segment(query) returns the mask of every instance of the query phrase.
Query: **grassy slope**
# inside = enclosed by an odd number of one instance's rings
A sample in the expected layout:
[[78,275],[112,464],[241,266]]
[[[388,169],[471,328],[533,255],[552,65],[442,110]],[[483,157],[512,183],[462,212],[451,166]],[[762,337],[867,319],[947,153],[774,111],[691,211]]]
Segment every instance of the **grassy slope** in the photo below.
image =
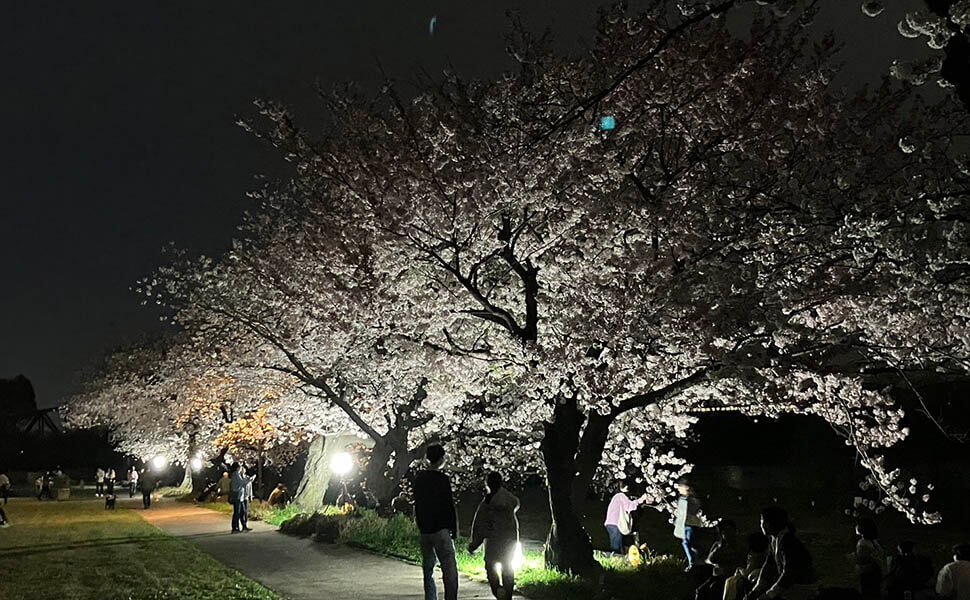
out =
[[0,530],[0,599],[11,600],[42,598],[115,600],[164,599],[211,600],[233,599],[280,600],[279,596],[255,582],[224,566],[197,549],[165,534],[142,520],[136,512],[122,509],[107,512],[99,502],[37,502],[17,499],[5,508],[14,526]]

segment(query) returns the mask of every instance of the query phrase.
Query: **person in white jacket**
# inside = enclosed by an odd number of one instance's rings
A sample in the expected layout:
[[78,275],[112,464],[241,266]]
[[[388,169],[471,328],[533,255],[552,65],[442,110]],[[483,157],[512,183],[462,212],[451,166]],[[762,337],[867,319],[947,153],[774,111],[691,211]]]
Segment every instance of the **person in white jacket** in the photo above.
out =
[[499,600],[511,599],[514,588],[515,567],[514,562],[518,548],[518,523],[516,514],[519,508],[519,499],[504,488],[501,475],[496,472],[490,472],[486,479],[487,494],[478,506],[472,525],[472,539],[468,549],[473,554],[484,541],[485,547],[484,559],[488,581],[494,596]]

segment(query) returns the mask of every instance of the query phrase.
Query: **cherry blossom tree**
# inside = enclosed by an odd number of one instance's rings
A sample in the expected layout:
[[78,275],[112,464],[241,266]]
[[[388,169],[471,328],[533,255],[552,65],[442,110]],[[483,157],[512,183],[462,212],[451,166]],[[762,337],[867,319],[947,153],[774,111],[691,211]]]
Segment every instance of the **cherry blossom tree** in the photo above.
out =
[[[899,34],[907,38],[916,39],[925,37],[927,45],[936,52],[930,57],[921,61],[895,61],[891,72],[897,77],[918,86],[935,79],[939,86],[953,88],[957,96],[966,108],[970,110],[970,3],[966,0],[925,0],[926,10],[910,11],[898,24]],[[883,13],[885,7],[881,1],[868,0],[862,3],[862,12],[871,17],[877,17]]]
[[330,233],[343,244],[366,238],[375,279],[396,283],[386,298],[409,298],[402,311],[424,331],[423,346],[439,349],[441,364],[458,356],[477,361],[475,376],[454,380],[489,405],[486,411],[520,419],[509,431],[496,431],[492,463],[533,447],[547,478],[553,522],[547,546],[547,563],[583,574],[597,568],[578,515],[593,478],[621,475],[630,462],[648,461],[641,476],[659,496],[668,494],[669,480],[656,474],[685,467],[652,443],[689,431],[695,410],[716,405],[756,416],[790,412],[821,416],[844,434],[884,492],[886,501],[918,521],[937,520],[885,464],[879,452],[905,438],[904,411],[867,381],[870,375],[915,370],[965,371],[967,364],[967,167],[954,153],[954,139],[966,130],[966,118],[942,106],[927,106],[887,82],[878,92],[846,97],[831,88],[833,43],[812,44],[803,37],[800,18],[785,26],[757,19],[748,42],[738,41],[710,19],[692,21],[689,35],[674,36],[663,4],[634,17],[615,7],[603,12],[598,42],[588,56],[560,59],[526,36],[511,45],[521,70],[489,85],[448,76],[435,90],[406,103],[389,84],[374,102],[345,92],[326,99],[336,129],[315,137],[299,128],[285,107],[260,104],[274,127],[261,131],[297,168],[291,193],[311,199],[344,225]]

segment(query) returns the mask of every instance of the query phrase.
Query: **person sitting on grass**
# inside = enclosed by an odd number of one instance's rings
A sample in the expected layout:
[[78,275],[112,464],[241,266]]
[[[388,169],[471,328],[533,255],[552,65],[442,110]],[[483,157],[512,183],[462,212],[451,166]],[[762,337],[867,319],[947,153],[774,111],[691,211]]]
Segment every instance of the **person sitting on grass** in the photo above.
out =
[[897,547],[897,555],[890,557],[890,566],[887,578],[887,600],[905,600],[907,591],[912,598],[931,597],[932,591],[933,566],[929,558],[916,553],[915,545],[913,541],[906,540],[899,543]]
[[745,552],[738,539],[736,526],[733,520],[726,519],[719,522],[717,526],[718,539],[712,547],[706,560],[707,563],[713,565],[713,571],[710,577],[697,588],[695,595],[697,600],[723,600],[726,579],[744,565]]
[[747,539],[748,548],[746,558],[745,565],[737,569],[735,573],[725,581],[723,600],[736,600],[745,596],[756,584],[766,559],[770,543],[769,537],[760,532],[756,532],[749,535]]
[[287,486],[282,482],[277,484],[277,485],[271,493],[268,499],[269,506],[274,507],[278,506],[282,507],[289,503],[290,500]]
[[486,495],[479,505],[475,514],[472,527],[472,539],[467,551],[473,554],[484,541],[485,547],[485,554],[484,558],[487,578],[493,595],[497,600],[512,599],[515,573],[513,563],[518,545],[519,528],[516,514],[520,505],[518,498],[504,488],[501,474],[492,471],[486,478]]
[[970,543],[963,543],[953,546],[953,562],[947,564],[939,572],[936,583],[936,592],[939,597],[948,600],[970,600]]
[[854,552],[848,555],[849,559],[854,563],[860,579],[860,587],[863,600],[878,600],[881,596],[881,588],[885,559],[884,551],[878,540],[877,526],[871,518],[860,518],[857,522],[855,531],[859,538]]
[[772,539],[769,552],[754,589],[746,595],[746,600],[772,600],[780,597],[786,600],[810,600],[818,595],[819,588],[811,556],[801,541],[796,537],[794,525],[790,523],[787,512],[779,507],[773,506],[761,510],[761,530]]
[[635,500],[631,500],[627,495],[629,491],[629,485],[623,481],[620,485],[620,491],[613,496],[608,506],[606,518],[604,524],[609,536],[611,552],[618,554],[623,553],[623,538],[633,533],[632,511],[636,510],[648,498],[645,493]]

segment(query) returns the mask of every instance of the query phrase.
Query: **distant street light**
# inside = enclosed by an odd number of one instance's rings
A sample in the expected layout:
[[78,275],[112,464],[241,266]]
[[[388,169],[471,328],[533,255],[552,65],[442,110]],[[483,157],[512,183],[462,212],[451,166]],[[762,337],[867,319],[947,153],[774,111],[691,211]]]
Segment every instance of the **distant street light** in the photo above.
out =
[[334,473],[342,477],[348,474],[352,471],[354,464],[353,458],[348,452],[340,452],[334,456],[331,463],[331,467]]
[[167,464],[167,458],[162,455],[156,455],[152,460],[152,465],[155,470],[160,470],[164,469]]
[[197,472],[202,470],[203,462],[199,457],[195,457],[190,460],[190,466],[192,470]]

